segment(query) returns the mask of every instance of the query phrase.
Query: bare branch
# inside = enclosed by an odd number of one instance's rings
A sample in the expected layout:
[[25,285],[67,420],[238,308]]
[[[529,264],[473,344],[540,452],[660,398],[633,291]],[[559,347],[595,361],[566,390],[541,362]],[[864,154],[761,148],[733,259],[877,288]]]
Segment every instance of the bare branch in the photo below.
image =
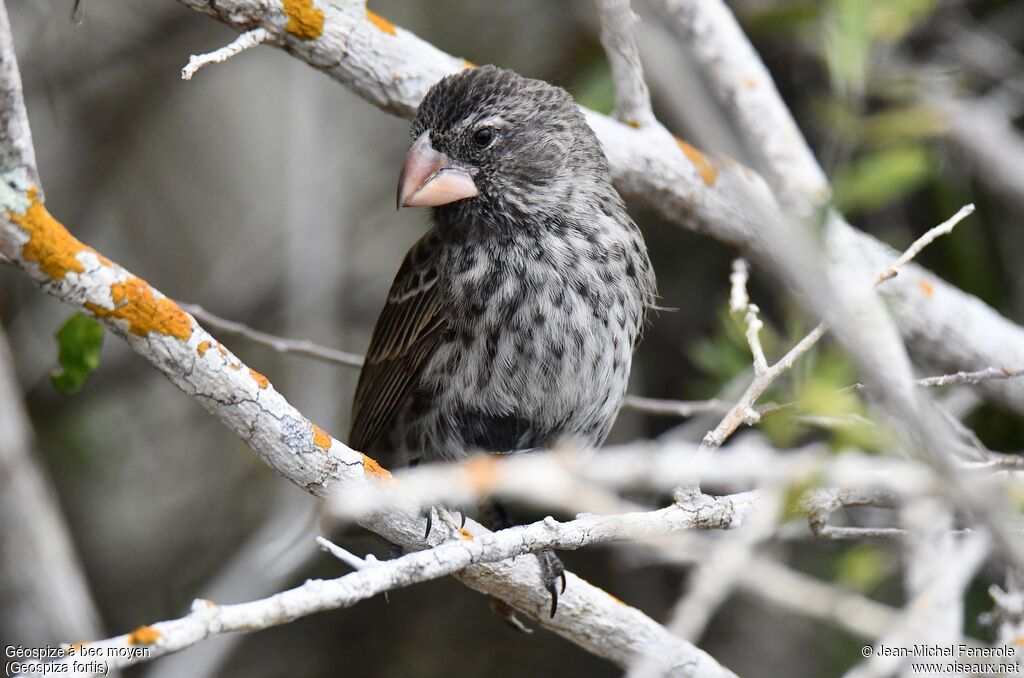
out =
[[[753,508],[754,494],[744,498],[694,497],[693,501],[646,513],[609,516],[589,516],[562,524],[550,518],[525,526],[518,526],[493,533],[471,520],[463,530],[453,530],[446,541],[432,548],[385,561],[358,557],[322,538],[316,540],[324,549],[357,571],[333,580],[311,580],[298,587],[261,600],[231,605],[219,605],[209,600],[196,600],[188,616],[147,626],[147,637],[157,639],[147,647],[149,653],[129,653],[107,661],[113,667],[122,667],[175,652],[218,634],[243,631],[250,632],[277,626],[317,612],[350,606],[380,593],[460,572],[474,564],[494,563],[548,548],[575,549],[591,544],[665,535],[684,528],[726,526]],[[714,663],[708,656],[693,656],[687,643],[663,631],[650,641],[663,644],[662,669],[678,661],[695,662],[691,675],[732,677],[732,673]],[[127,648],[138,644],[138,630],[130,634],[88,643],[88,647]],[[627,618],[635,621],[639,613],[619,602],[619,612],[601,622],[610,625],[627,624]],[[568,592],[581,588],[584,582],[568,572]],[[536,574],[537,564],[523,558],[522,565]],[[572,608],[571,615],[589,614],[589,607]],[[77,657],[72,656],[53,664],[68,664]]]
[[639,19],[631,9],[629,0],[595,0],[601,26],[600,39],[609,61],[615,86],[615,118],[633,127],[645,127],[656,123],[652,110],[649,91],[645,81],[639,52],[636,41],[636,29]]
[[181,75],[183,80],[190,80],[199,70],[207,65],[215,63],[222,63],[241,52],[266,42],[271,38],[271,34],[264,28],[256,28],[239,35],[228,45],[210,53],[191,56],[187,65],[183,67]]
[[897,276],[900,269],[915,258],[921,251],[938,238],[949,233],[965,218],[975,211],[975,204],[968,204],[963,207],[954,215],[941,224],[932,228],[919,238],[889,267],[880,273],[876,279],[876,285],[881,283]]
[[648,414],[670,416],[685,418],[700,414],[715,414],[724,415],[730,408],[730,404],[722,400],[714,399],[703,401],[687,401],[647,398],[628,394],[623,401],[623,408]]
[[990,380],[1000,380],[1024,377],[1024,368],[1013,369],[988,367],[982,370],[971,372],[959,372],[952,374],[930,377],[919,379],[916,383],[921,386],[930,387],[938,387],[957,384],[964,384],[977,385]]
[[179,302],[180,307],[202,322],[220,331],[238,335],[248,340],[271,348],[280,353],[290,353],[348,367],[361,367],[363,363],[362,355],[340,351],[319,345],[307,340],[299,340],[280,337],[257,330],[238,322],[222,318],[197,305]]
[[776,88],[772,78],[723,0],[654,0],[653,4],[670,19],[671,24],[684,40],[717,94],[718,101],[727,111],[741,133],[760,171],[765,172],[768,182],[784,202],[793,207],[807,203],[818,206],[827,202],[830,192],[826,178]]
[[829,321],[822,321],[814,329],[792,348],[778,361],[756,376],[739,400],[716,427],[704,437],[701,447],[704,452],[719,447],[742,425],[751,425],[760,421],[760,414],[752,408],[762,394],[803,355],[811,349],[830,328]]

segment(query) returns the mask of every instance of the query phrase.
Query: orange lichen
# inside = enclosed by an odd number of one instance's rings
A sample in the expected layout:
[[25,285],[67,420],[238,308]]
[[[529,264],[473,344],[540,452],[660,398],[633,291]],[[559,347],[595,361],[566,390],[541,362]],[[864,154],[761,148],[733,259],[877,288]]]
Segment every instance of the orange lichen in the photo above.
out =
[[459,528],[458,532],[461,539],[469,541],[473,540],[474,536],[468,529],[463,527]]
[[250,368],[249,371],[251,377],[255,380],[258,385],[260,389],[264,389],[268,387],[270,382],[264,375]]
[[211,345],[209,341],[204,341],[199,344],[197,348],[197,352],[200,357],[204,357],[206,353],[209,349]]
[[365,475],[373,479],[381,482],[386,481],[390,481],[392,477],[391,473],[372,458],[364,454],[362,456]]
[[466,69],[470,69],[478,67],[476,66],[478,65],[473,62],[465,59],[463,59],[463,68]]
[[80,252],[93,252],[106,266],[111,263],[91,248],[84,245],[70,234],[64,226],[48,213],[45,207],[38,199],[38,190],[34,187],[28,190],[29,207],[23,215],[7,210],[7,217],[16,224],[31,237],[23,246],[22,255],[26,260],[37,263],[42,271],[56,281],[61,281],[69,271],[81,273],[85,270],[83,264],[76,258]]
[[226,358],[228,354],[228,353],[226,349],[223,345],[218,342],[217,345],[217,349],[221,355],[221,356]]
[[99,318],[115,318],[129,321],[129,332],[138,336],[148,336],[151,332],[175,337],[184,341],[188,340],[192,332],[191,318],[172,300],[165,298],[157,298],[152,287],[144,280],[133,276],[123,283],[113,283],[110,288],[114,306],[112,310],[90,302],[85,303],[86,308]]
[[230,368],[236,371],[240,370],[241,368],[241,364],[239,363],[234,363],[229,365]]
[[135,629],[129,634],[128,641],[129,645],[151,645],[156,643],[162,635],[159,631],[151,626],[144,625]]
[[331,446],[332,437],[318,426],[314,424],[312,426],[313,438],[313,442],[315,446],[324,450],[329,450]]
[[479,455],[469,459],[464,465],[468,478],[470,486],[475,493],[482,495],[487,495],[496,483],[498,478],[497,464],[494,458],[488,455]]
[[284,30],[304,40],[311,40],[319,37],[323,34],[324,16],[323,11],[315,8],[312,0],[283,0],[284,11],[288,21]]
[[625,124],[637,130],[641,125],[639,121],[630,119],[628,120],[623,120],[624,124]]
[[933,284],[928,281],[924,279],[918,279],[918,285],[922,292],[929,298],[933,297],[935,289]]
[[366,8],[366,15],[369,21],[375,25],[381,31],[390,35],[396,35],[396,29],[394,24],[383,17]]
[[705,155],[680,138],[676,137],[676,141],[686,157],[696,166],[704,183],[708,186],[712,186],[716,182],[718,175],[718,170],[714,163]]

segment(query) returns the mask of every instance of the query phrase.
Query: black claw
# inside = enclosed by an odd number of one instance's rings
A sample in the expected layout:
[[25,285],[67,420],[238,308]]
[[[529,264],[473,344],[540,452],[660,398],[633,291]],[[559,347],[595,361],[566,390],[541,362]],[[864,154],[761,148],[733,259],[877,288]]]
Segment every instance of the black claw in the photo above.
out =
[[461,514],[461,518],[460,529],[465,528],[467,517],[464,511]]
[[551,611],[550,616],[554,617],[557,611],[559,592],[558,583],[561,579],[561,593],[565,592],[567,584],[564,568],[559,558],[550,550],[545,550],[535,554],[538,560],[540,567],[541,578],[544,588],[551,597]]
[[426,527],[424,535],[424,540],[428,539],[432,528],[433,516],[433,507],[426,510]]
[[558,589],[553,581],[548,584],[547,589],[551,597],[551,606],[550,617],[553,618],[556,614],[558,602]]

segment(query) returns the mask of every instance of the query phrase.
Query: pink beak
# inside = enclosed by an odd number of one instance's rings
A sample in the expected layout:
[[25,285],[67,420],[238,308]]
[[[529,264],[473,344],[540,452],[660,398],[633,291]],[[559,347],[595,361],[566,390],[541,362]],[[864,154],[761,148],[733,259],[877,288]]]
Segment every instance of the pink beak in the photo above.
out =
[[439,206],[478,195],[478,190],[472,178],[470,170],[454,164],[447,155],[434,149],[430,142],[430,130],[421,135],[412,145],[406,157],[399,179],[397,195],[397,207],[416,206],[424,207]]

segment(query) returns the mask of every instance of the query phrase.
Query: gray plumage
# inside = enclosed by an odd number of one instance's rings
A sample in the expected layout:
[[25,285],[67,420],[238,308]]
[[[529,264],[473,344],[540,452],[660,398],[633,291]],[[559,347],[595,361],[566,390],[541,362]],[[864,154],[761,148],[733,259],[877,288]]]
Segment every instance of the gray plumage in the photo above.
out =
[[[411,248],[397,274],[376,325],[355,395],[350,445],[374,455],[387,455],[387,464],[461,459],[475,452],[510,452],[551,446],[562,439],[598,446],[610,431],[626,389],[633,352],[655,293],[654,275],[642,236],[612,185],[608,164],[598,141],[569,95],[561,88],[486,65],[444,78],[427,92],[412,126],[413,143],[399,182],[398,204],[433,205],[433,227]],[[562,564],[552,551],[538,552],[542,583],[551,595],[551,616],[557,611],[559,578],[565,586]],[[492,502],[492,528],[511,525],[500,503]]]
[[[503,452],[547,446],[564,437],[595,446],[604,440],[614,421],[627,385],[632,354],[655,293],[654,276],[641,235],[611,184],[609,168],[598,141],[569,95],[563,89],[489,65],[444,78],[426,94],[412,126],[413,139],[428,131],[433,147],[471,168],[479,196],[433,208],[433,227],[411,248],[396,277],[375,330],[355,398],[351,445],[371,453],[400,452],[391,462],[462,458],[476,451]],[[488,143],[480,145],[480,129],[491,131]]]

